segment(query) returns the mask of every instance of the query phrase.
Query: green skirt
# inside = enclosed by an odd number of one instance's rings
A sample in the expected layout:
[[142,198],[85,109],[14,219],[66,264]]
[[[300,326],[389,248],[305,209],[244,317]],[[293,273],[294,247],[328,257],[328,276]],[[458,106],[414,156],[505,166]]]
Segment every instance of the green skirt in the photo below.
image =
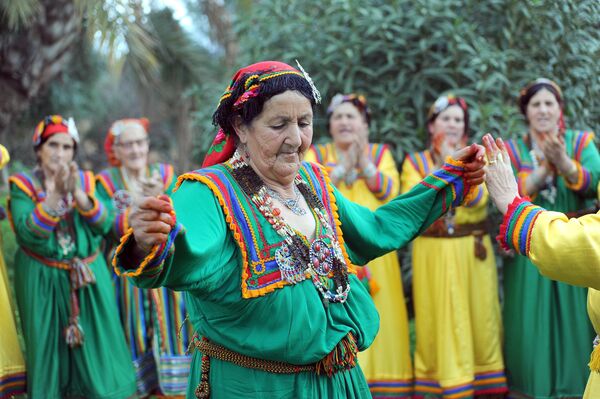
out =
[[516,256],[505,262],[504,275],[504,295],[505,361],[510,391],[516,395],[525,395],[532,398],[547,399],[571,397],[582,397],[589,373],[587,364],[595,335],[587,315],[587,289],[554,281],[542,276],[526,257]]
[[72,396],[93,399],[120,399],[129,397],[136,392],[135,374],[120,322],[109,272],[103,257],[98,256],[91,266],[97,282],[77,290],[80,310],[80,324],[84,333],[84,342],[80,347],[69,348],[65,341],[64,328],[68,325],[71,309],[69,272],[42,264],[19,250],[15,260],[15,290],[21,318],[26,347],[26,359],[28,379],[28,398],[59,399]]
[[[216,359],[210,358],[210,399],[221,399],[242,398],[265,399],[317,398],[324,399],[368,399],[372,397],[366,380],[359,365],[349,370],[341,371],[329,377],[309,372],[304,372],[293,374],[276,374],[243,367]],[[202,354],[196,350],[193,356],[186,399],[195,399],[195,389],[200,381],[202,360]]]

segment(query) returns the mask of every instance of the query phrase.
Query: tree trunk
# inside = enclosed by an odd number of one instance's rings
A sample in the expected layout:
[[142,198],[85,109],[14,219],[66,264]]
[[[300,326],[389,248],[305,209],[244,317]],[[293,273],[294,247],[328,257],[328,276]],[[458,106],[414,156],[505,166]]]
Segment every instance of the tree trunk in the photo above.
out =
[[182,96],[182,97],[179,103],[175,126],[176,131],[178,155],[176,158],[176,168],[179,173],[184,173],[190,170],[190,164],[191,152],[193,147],[192,138],[192,122],[190,116],[194,106],[194,96]]
[[208,19],[210,28],[211,35],[216,42],[223,47],[225,54],[225,63],[228,69],[230,69],[235,66],[238,52],[238,46],[233,28],[231,16],[226,4],[226,2],[213,0],[199,0],[201,8]]
[[69,61],[82,26],[82,19],[75,7],[72,0],[41,0],[39,11],[30,24],[15,31],[9,31],[4,22],[0,28],[0,92],[2,96],[0,103],[0,140],[5,140],[9,131],[11,122],[27,108],[31,99],[37,95],[44,87],[62,71]]

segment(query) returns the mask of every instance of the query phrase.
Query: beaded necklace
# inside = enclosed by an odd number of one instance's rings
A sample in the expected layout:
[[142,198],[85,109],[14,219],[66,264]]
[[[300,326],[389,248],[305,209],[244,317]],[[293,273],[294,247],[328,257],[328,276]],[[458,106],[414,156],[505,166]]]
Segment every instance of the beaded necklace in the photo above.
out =
[[[269,191],[260,178],[236,150],[229,163],[232,168],[232,175],[246,194],[258,208],[261,213],[276,232],[284,241],[281,246],[276,252],[275,259],[284,280],[291,284],[296,284],[310,278],[314,285],[320,293],[325,307],[330,302],[346,302],[350,289],[347,268],[339,243],[335,237],[331,226],[326,216],[323,204],[320,200],[309,188],[299,175],[295,177],[294,184],[305,199],[309,207],[317,219],[317,238],[310,243],[301,233],[289,226],[281,216],[281,210],[274,206],[272,198]],[[329,278],[331,274],[333,282],[333,288],[329,289],[330,283]],[[319,235],[319,223],[321,227],[321,234]]]
[[[545,176],[544,185],[539,192],[542,197],[546,199],[549,203],[554,204],[556,199],[557,189],[555,184],[554,175]],[[532,160],[532,164],[534,171],[540,167],[540,161],[546,159],[543,153],[538,147],[536,142],[532,138],[531,145],[530,156]]]

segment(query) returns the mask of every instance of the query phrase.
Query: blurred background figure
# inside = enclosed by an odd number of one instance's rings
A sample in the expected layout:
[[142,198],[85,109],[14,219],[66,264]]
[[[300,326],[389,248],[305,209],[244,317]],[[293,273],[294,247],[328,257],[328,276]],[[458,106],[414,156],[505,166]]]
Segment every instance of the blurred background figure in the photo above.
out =
[[75,397],[98,398],[127,398],[135,393],[135,377],[119,320],[108,267],[100,251],[102,236],[111,228],[107,210],[95,197],[93,173],[80,171],[74,160],[79,138],[73,119],[66,120],[57,114],[44,118],[35,129],[32,141],[38,165],[32,174],[18,173],[10,177],[9,214],[19,247],[15,260],[15,290],[25,339],[28,381],[28,398],[52,398]]
[[[0,320],[2,320],[2,328],[0,328],[0,398],[8,398],[12,396],[26,393],[26,381],[25,364],[18,338],[16,325],[12,309],[13,305],[10,292],[7,272],[2,251],[0,249]],[[0,145],[0,169],[4,167],[9,161],[10,157],[8,152],[4,146]],[[3,242],[3,238],[0,234],[0,246]],[[5,216],[3,207],[1,213]]]
[[[374,210],[399,194],[399,175],[390,150],[386,145],[369,142],[369,127],[371,116],[366,100],[363,96],[354,94],[339,94],[333,97],[327,111],[328,129],[333,141],[329,143],[313,145],[307,153],[305,160],[319,163],[327,168],[332,182],[347,199]],[[411,398],[413,376],[409,348],[408,320],[397,252],[391,252],[372,261],[366,266],[359,268],[359,275],[368,286],[380,316],[380,328],[377,336],[370,348],[359,354],[359,361],[374,396],[383,395],[390,398]]]
[[[586,313],[586,289],[544,278],[527,257],[518,255],[506,260],[504,271],[504,299],[505,352],[510,390],[534,398],[551,398],[580,397],[585,389],[590,342],[594,335]],[[565,129],[563,114],[564,103],[561,90],[557,84],[547,79],[538,79],[521,89],[519,97],[519,107],[528,124],[528,131],[519,138],[506,143],[521,195],[530,197],[534,203],[547,209],[566,213],[569,218],[596,211],[594,205],[600,173],[600,158],[591,133]]]
[[[115,276],[115,285],[117,301],[123,326],[137,374],[138,394],[143,396],[153,393],[164,395],[185,395],[191,357],[185,354],[190,340],[190,332],[187,327],[182,328],[186,314],[184,302],[182,294],[165,288],[147,290],[135,286],[125,279]],[[129,228],[128,216],[133,201],[144,196],[155,196],[165,193],[170,194],[175,183],[173,166],[161,163],[148,164],[149,141],[148,134],[149,122],[146,118],[117,120],[111,126],[105,139],[105,150],[111,167],[99,173],[97,177],[98,197],[109,210],[112,227],[106,237],[108,259],[112,259],[112,254],[121,237]],[[181,328],[181,340],[177,335]]]
[[[451,210],[414,241],[412,256],[416,340],[415,365],[415,397],[431,396],[446,398],[474,396],[501,395],[507,392],[501,343],[502,330],[495,258],[488,233],[487,214],[488,192],[480,185],[472,197],[466,199],[463,206]],[[438,168],[455,149],[465,146],[469,138],[469,112],[465,99],[449,94],[438,98],[430,108],[427,119],[430,142],[430,149],[408,155],[403,164],[401,179],[401,192],[407,192],[432,171]]]

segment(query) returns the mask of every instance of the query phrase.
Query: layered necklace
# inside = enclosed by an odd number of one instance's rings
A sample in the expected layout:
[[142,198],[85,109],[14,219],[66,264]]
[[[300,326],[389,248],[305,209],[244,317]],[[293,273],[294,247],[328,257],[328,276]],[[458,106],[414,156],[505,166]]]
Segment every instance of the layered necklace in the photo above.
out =
[[[294,188],[298,195],[295,199],[295,207],[299,207],[300,195],[303,196],[317,220],[317,233],[321,224],[322,234],[310,243],[303,235],[288,225],[281,216],[281,210],[274,205],[271,191],[264,184],[260,178],[242,157],[237,150],[229,163],[232,168],[232,175],[245,193],[257,207],[261,213],[276,232],[283,240],[281,247],[275,252],[275,259],[284,280],[291,284],[296,284],[310,278],[314,285],[320,293],[324,304],[331,302],[346,302],[350,288],[347,267],[340,245],[328,220],[322,203],[298,174],[294,180]],[[330,288],[330,276],[334,287]]]
[[[554,175],[550,175],[545,177],[544,183],[544,187],[539,191],[540,195],[544,198],[551,204],[555,204],[557,193],[557,189],[555,183]],[[540,161],[543,161],[545,158],[544,154],[539,148],[535,140],[531,137],[531,145],[530,156],[532,161],[532,165],[534,170],[538,169],[540,166]]]
[[301,194],[297,186],[295,184],[293,187],[295,196],[294,198],[288,199],[285,198],[280,194],[276,191],[270,188],[267,188],[267,191],[270,196],[280,201],[284,205],[293,213],[296,215],[302,216],[306,215],[306,211],[301,205]]

